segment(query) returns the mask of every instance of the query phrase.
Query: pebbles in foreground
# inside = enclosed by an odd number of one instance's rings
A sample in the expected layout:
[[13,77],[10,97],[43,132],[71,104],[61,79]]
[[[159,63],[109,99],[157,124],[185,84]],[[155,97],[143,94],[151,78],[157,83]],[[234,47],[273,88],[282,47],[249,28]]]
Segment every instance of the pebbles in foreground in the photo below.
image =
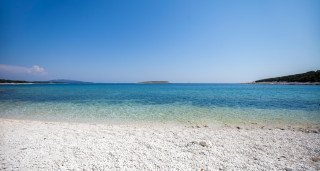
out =
[[102,124],[68,123],[0,119],[0,170],[50,170],[67,169],[108,170],[112,169],[147,170],[241,170],[320,170],[320,133],[307,133],[299,131],[272,129],[238,129],[234,127],[209,127],[193,128],[183,125],[161,124]]

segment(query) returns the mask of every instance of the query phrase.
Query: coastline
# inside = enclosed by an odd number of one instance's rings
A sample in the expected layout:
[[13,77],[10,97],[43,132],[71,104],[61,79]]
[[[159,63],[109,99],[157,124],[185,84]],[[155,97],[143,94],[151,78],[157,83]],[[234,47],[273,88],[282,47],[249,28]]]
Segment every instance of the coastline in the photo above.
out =
[[203,125],[181,124],[108,124],[78,123],[38,121],[6,119],[0,118],[0,155],[2,166],[1,170],[31,170],[84,169],[107,170],[111,169],[150,170],[207,170],[286,170],[320,170],[320,133],[284,128],[261,128],[253,124],[247,127],[236,127],[228,125],[216,127]]
[[34,83],[0,83],[0,85],[19,85],[32,84],[36,84]]
[[320,82],[251,82],[249,83],[244,83],[247,84],[265,84],[269,85],[267,84],[272,85],[320,85]]

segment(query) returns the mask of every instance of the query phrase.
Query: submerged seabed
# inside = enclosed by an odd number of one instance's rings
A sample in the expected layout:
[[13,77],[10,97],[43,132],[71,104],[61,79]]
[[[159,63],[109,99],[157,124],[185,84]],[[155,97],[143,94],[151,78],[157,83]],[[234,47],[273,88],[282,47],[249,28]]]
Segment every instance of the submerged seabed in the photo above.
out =
[[320,124],[320,86],[288,85],[264,85],[230,84],[175,84],[155,85],[133,84],[35,84],[31,85],[0,85],[0,117],[5,118],[62,121],[119,122],[144,121],[157,122],[193,122],[216,123],[243,123],[250,122],[263,123],[316,124]]

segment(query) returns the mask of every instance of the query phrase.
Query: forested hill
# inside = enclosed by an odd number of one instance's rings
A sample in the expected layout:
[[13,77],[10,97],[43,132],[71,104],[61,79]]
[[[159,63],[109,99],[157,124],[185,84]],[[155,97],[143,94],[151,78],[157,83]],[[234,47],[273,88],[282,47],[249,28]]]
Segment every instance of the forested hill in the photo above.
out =
[[304,83],[309,82],[313,83],[316,82],[320,82],[320,70],[316,70],[318,71],[312,71],[304,73],[292,75],[285,76],[272,78],[264,79],[255,81],[256,83],[263,82],[295,82]]

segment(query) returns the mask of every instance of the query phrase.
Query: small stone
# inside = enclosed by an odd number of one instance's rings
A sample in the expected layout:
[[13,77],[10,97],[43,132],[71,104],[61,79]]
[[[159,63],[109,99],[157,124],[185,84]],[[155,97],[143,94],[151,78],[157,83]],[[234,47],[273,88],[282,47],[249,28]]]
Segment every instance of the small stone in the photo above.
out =
[[293,171],[293,169],[287,167],[283,169],[286,171]]
[[235,128],[240,129],[242,129],[238,126]]
[[199,154],[204,155],[206,154],[202,151],[200,152],[199,153]]
[[198,125],[196,125],[196,128],[200,128],[200,126]]
[[20,150],[26,150],[28,148],[20,148]]
[[204,125],[204,127],[208,127],[208,125]]
[[204,141],[200,141],[199,144],[200,145],[203,147],[208,147],[208,144]]
[[299,128],[298,130],[305,133],[311,133],[313,131],[308,128]]
[[320,156],[316,156],[318,157],[313,157],[310,159],[314,162],[319,162],[320,160]]
[[195,141],[193,141],[189,142],[187,145],[186,143],[186,147],[191,146],[189,145],[199,144]]
[[312,133],[318,133],[318,131],[316,130],[311,130]]

